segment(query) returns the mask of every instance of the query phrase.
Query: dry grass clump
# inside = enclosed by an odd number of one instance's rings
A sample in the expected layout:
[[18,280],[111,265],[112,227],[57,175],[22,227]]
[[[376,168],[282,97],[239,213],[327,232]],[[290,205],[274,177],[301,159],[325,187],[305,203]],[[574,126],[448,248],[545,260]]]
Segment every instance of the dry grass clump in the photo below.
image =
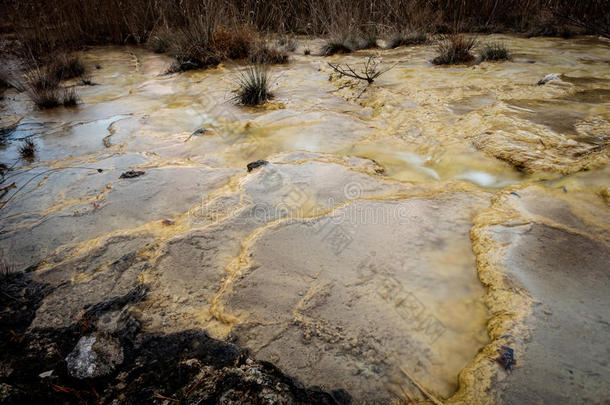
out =
[[24,83],[18,85],[19,90],[24,90],[39,109],[47,109],[56,107],[60,105],[71,106],[77,105],[78,97],[76,90],[72,88],[60,88],[60,81],[84,75],[85,68],[81,60],[77,55],[64,53],[59,53],[48,63],[42,67],[38,65],[34,57],[30,57],[29,64],[34,67],[26,74]]
[[321,48],[320,53],[323,56],[330,56],[336,54],[345,54],[360,50],[378,48],[378,29],[376,24],[372,23],[368,23],[361,26],[355,26],[343,23],[342,26],[334,28],[330,36]]
[[501,43],[488,43],[484,44],[480,52],[480,57],[482,61],[503,61],[512,59],[510,52],[506,45]]
[[378,47],[377,42],[377,37],[366,37],[364,38],[351,38],[345,41],[343,44],[353,51],[361,50],[366,49],[370,49]]
[[22,143],[19,148],[19,153],[22,159],[29,161],[31,161],[35,158],[36,150],[37,148],[35,143],[29,138],[22,140]]
[[271,46],[268,44],[263,42],[258,44],[253,47],[249,56],[249,62],[253,64],[284,64],[289,62],[289,56],[287,52],[284,48],[279,48]]
[[168,72],[176,72],[216,66],[224,60],[243,59],[248,57],[253,45],[253,36],[248,29],[243,27],[230,30],[223,27],[216,27],[200,18],[172,35],[170,47],[170,53],[176,60]]
[[61,91],[59,88],[59,80],[56,75],[45,68],[36,67],[25,75],[25,91],[38,108],[43,109],[53,108],[61,104]]
[[25,77],[24,90],[39,109],[47,109],[56,107],[62,104],[67,107],[76,105],[78,100],[78,94],[74,88],[62,88],[59,86],[60,80],[56,72],[48,67],[36,67],[27,73]]
[[211,45],[212,51],[219,55],[223,59],[231,59],[231,60],[247,58],[254,43],[253,40],[254,34],[246,27],[244,26],[230,30],[224,27],[218,27],[214,32]]
[[60,89],[56,88],[43,89],[32,87],[28,87],[27,90],[28,95],[38,108],[43,109],[48,109],[56,107],[60,105],[62,100],[62,95]]
[[272,98],[273,96],[269,88],[270,84],[270,80],[268,70],[264,65],[251,65],[244,70],[236,79],[238,86],[234,91],[235,95],[234,100],[243,105],[250,106],[259,105]]
[[356,33],[351,34],[351,38],[346,41],[346,45],[353,50],[357,50],[377,48],[378,46],[378,35],[377,28],[375,24],[367,24],[364,28],[356,30],[355,29]]
[[437,47],[438,56],[433,59],[431,63],[438,65],[460,64],[472,61],[475,58],[471,52],[476,44],[476,38],[467,38],[463,35],[457,34],[452,34],[444,37],[439,43]]
[[298,42],[295,38],[289,37],[290,38],[284,37],[283,37],[279,39],[278,44],[279,46],[283,48],[288,52],[295,52],[298,47]]
[[210,66],[215,66],[221,62],[219,56],[214,53],[211,48],[212,36],[212,27],[208,26],[203,20],[200,19],[193,22],[186,27],[176,31],[171,37],[170,52],[171,56],[175,58],[175,61],[169,69],[170,72],[176,72],[202,68]]
[[66,107],[71,107],[76,106],[78,102],[80,99],[76,90],[74,87],[70,87],[72,88],[67,88],[63,89],[62,98],[62,104]]
[[327,40],[320,50],[320,54],[323,56],[329,56],[337,54],[344,54],[351,53],[352,49],[349,44],[346,40],[334,37]]
[[47,69],[59,80],[67,80],[73,78],[82,76],[86,70],[84,65],[79,56],[75,54],[61,53],[54,55],[53,60],[47,65]]
[[420,31],[416,32],[410,32],[400,31],[391,36],[387,43],[387,48],[392,49],[402,46],[408,46],[421,45],[429,43],[430,39],[426,33]]

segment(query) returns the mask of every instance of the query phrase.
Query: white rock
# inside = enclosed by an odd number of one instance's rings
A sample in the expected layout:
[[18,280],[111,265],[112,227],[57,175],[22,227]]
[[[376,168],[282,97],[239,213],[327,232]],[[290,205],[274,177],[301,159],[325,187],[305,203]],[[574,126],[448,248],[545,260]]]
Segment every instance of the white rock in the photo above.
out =
[[555,80],[559,80],[560,79],[562,75],[559,73],[553,73],[547,75],[539,81],[538,81],[537,85],[543,85]]
[[55,370],[49,370],[39,374],[40,379],[41,378],[46,378],[51,377],[54,371]]
[[108,336],[100,335],[83,336],[78,342],[73,350],[66,358],[67,366],[70,374],[74,377],[81,379],[98,377],[110,374],[116,367],[122,363],[124,358],[122,348],[118,340]]

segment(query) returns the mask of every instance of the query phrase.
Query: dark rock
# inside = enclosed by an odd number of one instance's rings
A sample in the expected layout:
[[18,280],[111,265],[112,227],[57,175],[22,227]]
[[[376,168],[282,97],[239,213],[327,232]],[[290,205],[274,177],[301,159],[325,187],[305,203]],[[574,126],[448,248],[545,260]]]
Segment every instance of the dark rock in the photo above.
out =
[[202,135],[206,133],[207,131],[207,129],[205,128],[200,128],[193,132],[192,135],[196,136],[198,135]]
[[134,178],[144,175],[146,173],[143,171],[137,171],[131,170],[121,174],[120,177],[121,179],[125,179]]
[[269,163],[268,162],[264,160],[256,160],[258,161],[251,162],[247,164],[247,168],[248,172],[250,172],[255,169],[257,168],[265,165]]
[[512,370],[512,368],[516,363],[513,349],[507,346],[503,346],[497,350],[499,357],[495,360],[502,365],[505,370]]

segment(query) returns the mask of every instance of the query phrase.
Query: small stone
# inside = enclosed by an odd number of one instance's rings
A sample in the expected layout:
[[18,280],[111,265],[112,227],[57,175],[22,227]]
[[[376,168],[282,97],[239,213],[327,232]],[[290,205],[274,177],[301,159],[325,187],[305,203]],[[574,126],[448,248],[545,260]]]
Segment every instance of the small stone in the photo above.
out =
[[81,379],[100,377],[112,373],[124,360],[123,350],[118,340],[109,336],[98,335],[82,336],[71,353],[66,357],[67,367],[70,374],[74,377]]
[[46,378],[51,377],[54,371],[55,370],[48,370],[50,371],[46,371],[40,374],[39,375],[40,378]]
[[258,161],[251,162],[247,164],[247,168],[248,172],[250,172],[255,169],[257,168],[265,165],[269,163],[268,162],[264,160],[256,160]]
[[129,170],[129,171],[122,173],[120,176],[121,179],[125,179],[134,178],[144,175],[146,173],[143,171],[139,171]]
[[199,129],[198,129],[191,134],[194,136],[206,134],[207,130],[206,128],[201,128]]

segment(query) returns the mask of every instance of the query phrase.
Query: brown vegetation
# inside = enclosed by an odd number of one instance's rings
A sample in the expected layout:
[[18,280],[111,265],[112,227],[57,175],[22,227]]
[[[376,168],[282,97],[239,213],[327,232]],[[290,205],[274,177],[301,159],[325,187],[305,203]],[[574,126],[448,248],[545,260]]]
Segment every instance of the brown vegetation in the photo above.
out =
[[252,49],[249,58],[250,63],[257,64],[284,64],[289,62],[289,56],[285,48],[274,47],[264,42],[256,44]]
[[223,61],[231,59],[243,59],[249,56],[254,42],[251,32],[244,26],[231,29],[216,24],[203,17],[199,17],[191,20],[188,26],[177,30],[168,36],[169,52],[177,61],[170,68],[170,72],[182,71],[215,66]]
[[25,75],[25,84],[24,88],[29,97],[39,108],[44,109],[56,107],[60,104],[61,96],[59,85],[59,79],[45,68],[36,67]]
[[387,27],[397,32],[405,29],[441,33],[464,31],[486,32],[511,30],[525,32],[545,24],[561,28],[568,24],[582,31],[610,36],[610,14],[607,9],[607,0],[509,0],[505,1],[485,0],[441,0],[432,2],[421,0],[387,0],[382,2],[370,0],[310,0],[306,1],[246,0],[185,0],[178,2],[170,0],[132,0],[128,2],[117,0],[50,0],[42,3],[33,0],[17,1],[2,1],[0,13],[8,18],[24,43],[36,57],[58,48],[71,49],[89,44],[123,43],[142,43],[151,39],[163,48],[164,35],[158,33],[160,27],[176,30],[188,29],[199,16],[204,16],[206,23],[212,30],[221,25],[225,27],[219,36],[246,24],[259,31],[319,35],[346,33],[352,38],[368,38],[370,34],[376,35],[377,27]]
[[215,22],[229,26],[247,24],[261,31],[286,32],[319,35],[346,30],[361,31],[371,24],[399,29],[409,27],[414,29],[421,28],[442,33],[451,30],[487,32],[502,29],[525,31],[539,24],[543,19],[559,26],[568,23],[587,31],[607,35],[610,18],[605,0],[515,0],[499,1],[491,0],[440,0],[432,2],[421,0],[387,0],[382,2],[369,0],[310,0],[306,1],[248,0],[185,0],[178,2],[167,0],[132,0],[128,2],[117,0],[49,0],[41,7],[40,1],[4,1],[2,7],[10,9],[2,14],[11,17],[15,27],[27,27],[28,37],[35,39],[38,44],[43,37],[52,45],[146,42],[158,26],[178,28],[187,26],[193,17],[199,15],[212,16]]
[[[0,14],[7,17],[19,41],[18,54],[25,59],[34,60],[40,67],[57,61],[56,55],[65,55],[58,73],[63,80],[83,73],[79,60],[69,53],[88,45],[105,44],[148,43],[155,52],[169,52],[176,60],[172,72],[214,66],[227,59],[244,59],[251,55],[255,32],[274,32],[282,34],[284,51],[293,52],[296,44],[290,39],[293,34],[325,35],[331,38],[321,51],[325,55],[344,53],[377,46],[377,37],[383,33],[391,47],[424,43],[427,39],[426,34],[452,34],[458,32],[490,32],[505,31],[528,32],[532,35],[569,35],[573,33],[591,33],[610,36],[610,14],[605,0],[584,0],[576,2],[569,0],[440,0],[432,2],[421,0],[310,0],[306,1],[284,0],[182,0],[178,2],[170,0],[49,0],[43,3],[33,0],[0,2]],[[405,34],[390,36],[392,32],[417,34]]]
[[25,75],[25,82],[22,88],[39,109],[46,109],[56,107],[62,104],[67,107],[76,105],[78,100],[77,91],[73,88],[64,88],[60,87],[60,77],[53,66],[40,67],[36,66]]
[[472,61],[474,57],[471,52],[476,44],[476,38],[468,38],[463,35],[455,34],[444,36],[437,46],[438,55],[431,62],[437,65],[445,65],[466,63]]
[[75,54],[61,53],[53,56],[53,58],[49,63],[47,67],[54,76],[59,80],[66,80],[82,76],[85,72],[85,68],[79,56]]

